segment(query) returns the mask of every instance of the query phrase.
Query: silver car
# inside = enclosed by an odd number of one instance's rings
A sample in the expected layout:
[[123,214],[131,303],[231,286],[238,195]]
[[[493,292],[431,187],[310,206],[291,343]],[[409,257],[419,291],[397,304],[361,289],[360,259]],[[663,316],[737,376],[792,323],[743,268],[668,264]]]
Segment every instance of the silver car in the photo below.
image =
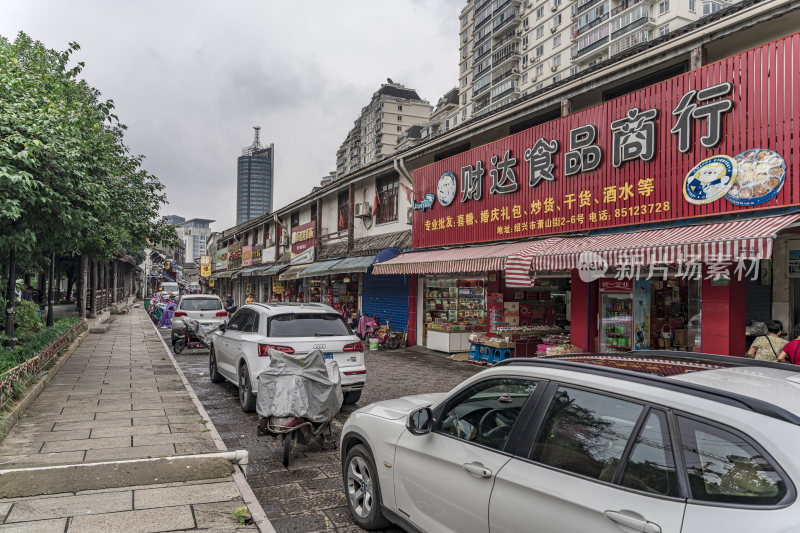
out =
[[372,404],[353,413],[343,427],[341,441],[342,470],[347,501],[353,520],[364,529],[379,529],[392,521],[410,531],[466,533],[558,532],[629,533],[785,532],[800,531],[800,509],[796,485],[800,478],[797,444],[800,440],[800,377],[799,367],[724,356],[662,352],[508,360],[471,378],[448,394],[411,397]]
[[211,329],[215,328],[228,319],[228,314],[225,310],[222,302],[219,297],[214,295],[188,294],[181,297],[178,302],[177,307],[173,316],[171,338],[173,345],[177,338],[183,335],[185,327],[182,318],[187,317],[197,320],[204,329]]
[[336,361],[339,366],[344,403],[357,403],[366,382],[366,370],[362,342],[350,329],[339,314],[330,306],[319,304],[249,303],[238,309],[228,322],[212,333],[209,361],[210,380],[218,383],[227,380],[239,386],[240,403],[243,410],[249,412],[255,409],[259,375],[269,364],[268,350],[273,349],[287,353],[305,354],[317,350],[322,351],[325,357]]

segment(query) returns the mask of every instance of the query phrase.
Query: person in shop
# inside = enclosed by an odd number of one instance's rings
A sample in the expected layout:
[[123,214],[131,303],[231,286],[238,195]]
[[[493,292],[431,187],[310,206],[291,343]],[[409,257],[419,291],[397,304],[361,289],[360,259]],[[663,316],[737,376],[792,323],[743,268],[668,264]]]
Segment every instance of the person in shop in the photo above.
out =
[[783,329],[782,323],[776,320],[772,320],[765,323],[769,334],[760,336],[755,339],[747,353],[747,357],[768,361],[778,361],[779,355],[782,352],[788,341],[780,337]]
[[800,365],[800,326],[795,326],[793,330],[793,340],[788,342],[778,356],[778,360],[782,362],[789,362],[796,365]]
[[250,292],[247,296],[247,297],[245,300],[245,304],[251,303],[255,301],[254,295],[251,293]]
[[231,295],[227,295],[226,299],[225,300],[225,307],[228,308],[233,306],[233,299]]

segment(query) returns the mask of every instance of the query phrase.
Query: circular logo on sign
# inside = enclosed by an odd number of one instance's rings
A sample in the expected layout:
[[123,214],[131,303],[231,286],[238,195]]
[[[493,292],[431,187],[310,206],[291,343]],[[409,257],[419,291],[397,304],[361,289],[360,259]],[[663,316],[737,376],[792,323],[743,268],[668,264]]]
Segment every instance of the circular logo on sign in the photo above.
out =
[[737,176],[737,163],[733,158],[726,156],[714,156],[700,162],[688,173],[684,181],[683,192],[685,198],[690,204],[701,205],[711,203],[723,197],[731,188]]
[[455,198],[457,191],[457,183],[456,176],[450,171],[443,173],[439,179],[436,190],[436,194],[439,202],[442,206],[449,206]]
[[737,176],[733,185],[725,197],[731,203],[741,206],[752,206],[764,203],[775,197],[780,191],[784,185],[786,172],[786,165],[782,156],[772,150],[764,149],[751,149],[738,154],[734,158],[738,165]]

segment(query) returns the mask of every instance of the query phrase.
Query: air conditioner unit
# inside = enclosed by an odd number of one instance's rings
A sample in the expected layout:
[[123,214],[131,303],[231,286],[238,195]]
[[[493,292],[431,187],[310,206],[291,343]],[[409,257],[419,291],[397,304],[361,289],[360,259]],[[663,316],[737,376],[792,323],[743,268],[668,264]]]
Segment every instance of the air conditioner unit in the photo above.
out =
[[555,26],[554,25],[551,29],[551,33],[555,33],[557,31],[557,27]]
[[517,36],[521,36],[523,33],[523,31],[521,30],[517,30],[516,33]]
[[280,241],[280,245],[283,246],[288,246],[289,244],[289,235],[285,233],[281,235]]
[[551,11],[555,12],[558,8],[559,7],[554,4],[552,5],[551,6]]
[[556,71],[558,67],[556,65],[552,65],[551,67],[551,71],[555,72]]
[[265,242],[264,246],[265,248],[269,248],[275,245],[275,242],[271,239],[269,239]]
[[536,56],[531,59],[531,63],[535,63],[539,61],[540,61],[541,58],[538,56]]
[[523,49],[527,49],[528,47],[528,43],[526,42],[524,43],[523,43],[522,47]]
[[372,216],[371,207],[369,202],[362,202],[354,204],[354,216],[359,217],[368,217]]
[[412,207],[408,207],[407,210],[407,219],[406,223],[409,225],[413,224],[412,223],[413,215],[413,209]]

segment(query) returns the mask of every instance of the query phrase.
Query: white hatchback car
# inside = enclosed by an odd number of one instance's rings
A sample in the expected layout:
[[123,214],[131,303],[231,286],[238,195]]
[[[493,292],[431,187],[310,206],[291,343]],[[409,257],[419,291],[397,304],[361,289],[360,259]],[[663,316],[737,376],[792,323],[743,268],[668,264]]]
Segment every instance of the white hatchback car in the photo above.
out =
[[668,352],[573,356],[562,358],[510,359],[474,376],[449,393],[405,398],[373,404],[355,411],[343,427],[341,441],[342,469],[347,501],[353,520],[364,529],[377,529],[392,521],[410,531],[466,533],[558,532],[629,533],[785,532],[800,531],[800,512],[796,484],[800,479],[800,368],[733,357]]
[[249,412],[255,409],[259,375],[269,364],[268,350],[273,349],[287,353],[309,353],[315,350],[321,350],[325,357],[336,360],[340,370],[344,403],[351,404],[357,402],[366,383],[366,372],[363,349],[360,339],[355,335],[336,311],[329,306],[320,304],[249,303],[238,309],[229,321],[212,333],[212,344],[210,348],[209,367],[211,381],[218,383],[226,379],[239,386],[240,403],[243,410]]
[[203,328],[210,329],[215,328],[228,319],[228,314],[225,310],[221,299],[214,295],[188,294],[181,297],[178,302],[177,307],[173,316],[171,339],[173,344],[182,335],[185,327],[182,318],[187,317],[198,321]]

